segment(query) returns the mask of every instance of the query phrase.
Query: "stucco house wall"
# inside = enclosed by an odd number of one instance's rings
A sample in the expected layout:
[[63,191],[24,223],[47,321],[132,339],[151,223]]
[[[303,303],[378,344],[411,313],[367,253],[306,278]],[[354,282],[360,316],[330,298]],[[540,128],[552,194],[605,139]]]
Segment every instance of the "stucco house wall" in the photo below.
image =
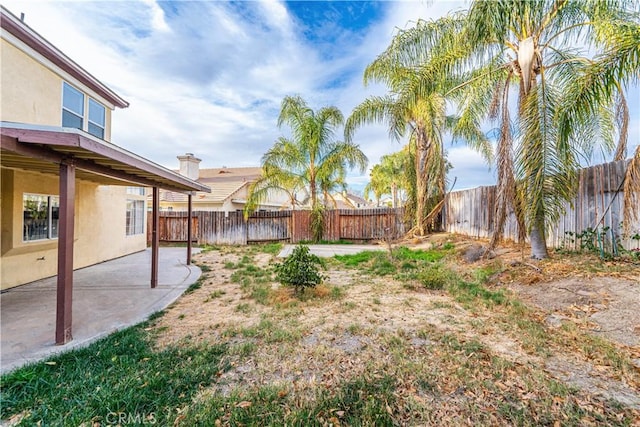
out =
[[66,82],[85,94],[85,116],[88,109],[88,102],[89,96],[106,107],[105,128],[104,140],[110,141],[111,135],[111,119],[112,111],[115,107],[99,95],[10,34],[3,31],[0,49],[1,72],[0,77],[0,119],[4,121],[42,125],[61,126],[62,114],[62,102],[63,82]]
[[[0,121],[34,125],[62,126],[63,81],[84,94],[84,109],[83,130],[88,130],[88,103],[91,98],[105,107],[104,140],[109,141],[111,136],[111,113],[115,106],[12,34],[3,30],[0,49]],[[76,179],[76,199],[74,268],[79,268],[145,249],[146,245],[146,195],[127,194],[127,186],[99,185],[93,182]],[[59,176],[3,167],[1,171],[1,197],[0,208],[1,240],[0,288],[5,289],[54,275],[57,271],[57,238],[23,242],[24,215],[23,210],[23,198],[25,194],[57,196],[59,192]],[[145,204],[142,221],[143,233],[126,236],[126,217],[127,203],[129,199],[142,200]]]

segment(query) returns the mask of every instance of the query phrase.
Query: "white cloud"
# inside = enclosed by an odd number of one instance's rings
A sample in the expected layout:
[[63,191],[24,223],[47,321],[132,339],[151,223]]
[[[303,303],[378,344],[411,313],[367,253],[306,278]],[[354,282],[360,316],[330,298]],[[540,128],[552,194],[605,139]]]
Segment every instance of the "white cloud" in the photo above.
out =
[[[113,142],[168,167],[177,168],[176,155],[191,151],[203,159],[202,167],[258,165],[262,155],[284,131],[275,126],[281,100],[286,95],[301,94],[313,108],[337,105],[346,117],[357,104],[372,94],[385,93],[381,86],[363,87],[362,80],[363,69],[386,48],[398,28],[405,28],[419,18],[435,18],[449,11],[466,7],[464,2],[397,1],[384,3],[385,15],[364,33],[347,32],[335,35],[338,42],[328,56],[324,46],[315,46],[304,38],[302,24],[293,18],[283,3],[275,1],[233,3],[212,1],[160,2],[152,0],[63,2],[59,1],[7,0],[2,4],[17,15],[25,11],[27,23],[78,63],[130,102],[130,108],[113,113]],[[493,177],[482,159],[466,147],[459,145],[447,149],[453,166],[452,176],[458,176],[457,189],[464,183],[491,182]],[[370,125],[357,130],[356,140],[370,160],[370,168],[383,155],[399,150],[403,144],[390,140],[384,125]],[[638,128],[638,101],[629,95],[634,126]],[[360,187],[368,177],[368,172],[362,175],[355,173],[349,179]],[[338,32],[340,28],[327,26],[322,30]],[[631,131],[630,146],[637,144]]]

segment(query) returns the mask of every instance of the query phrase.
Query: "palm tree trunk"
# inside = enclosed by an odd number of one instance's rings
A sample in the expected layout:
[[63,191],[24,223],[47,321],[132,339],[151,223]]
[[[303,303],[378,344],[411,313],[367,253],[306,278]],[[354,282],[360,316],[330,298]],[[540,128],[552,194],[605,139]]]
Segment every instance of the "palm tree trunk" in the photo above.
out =
[[392,198],[392,206],[393,208],[397,208],[398,206],[398,197],[397,193],[398,193],[397,185],[395,182],[391,184]]
[[536,217],[536,218],[532,226],[530,234],[531,250],[531,258],[536,259],[541,259],[548,258],[548,254],[546,242],[545,223],[544,215],[540,212]]
[[309,183],[310,187],[311,208],[311,209],[315,209],[317,206],[317,192],[315,178],[316,177],[312,176],[311,175]]
[[429,145],[426,136],[422,130],[418,128],[416,131],[416,232],[421,236],[425,234],[424,219],[426,214],[427,198],[427,184],[428,172],[426,167]]

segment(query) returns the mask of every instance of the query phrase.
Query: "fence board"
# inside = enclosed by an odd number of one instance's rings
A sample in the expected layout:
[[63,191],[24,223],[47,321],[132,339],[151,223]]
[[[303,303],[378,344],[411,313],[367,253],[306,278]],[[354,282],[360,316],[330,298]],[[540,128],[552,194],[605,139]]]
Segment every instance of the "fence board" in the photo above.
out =
[[[580,242],[572,242],[567,233],[580,233],[589,228],[595,229],[609,227],[606,237],[606,245],[611,248],[620,243],[627,249],[635,248],[636,243],[629,237],[622,234],[622,214],[624,207],[624,196],[622,188],[627,161],[618,161],[582,169],[579,174],[577,192],[573,200],[564,206],[564,212],[555,224],[548,224],[548,245],[552,247],[565,247],[576,249]],[[462,234],[478,238],[489,238],[493,230],[493,220],[495,213],[495,186],[458,191],[448,194],[443,210],[443,229],[448,232]],[[518,236],[518,229],[515,217],[512,211],[507,218],[504,233],[505,239],[516,241]],[[634,232],[640,230],[640,220],[629,228]]]
[[247,243],[257,242],[282,241],[290,240],[290,228],[289,224],[291,220],[291,211],[270,211],[268,212],[257,212],[247,219]]
[[[241,212],[197,211],[193,213],[194,235],[200,244],[242,244],[275,241],[286,241],[294,243],[312,240],[310,211],[306,210],[286,211],[258,212],[246,219]],[[402,210],[386,209],[353,209],[351,210],[328,210],[324,212],[324,229],[323,240],[333,241],[346,240],[365,241],[375,239],[382,239],[388,236],[398,236],[404,233],[404,226],[402,222]],[[161,241],[186,241],[186,212],[160,211],[159,235]]]

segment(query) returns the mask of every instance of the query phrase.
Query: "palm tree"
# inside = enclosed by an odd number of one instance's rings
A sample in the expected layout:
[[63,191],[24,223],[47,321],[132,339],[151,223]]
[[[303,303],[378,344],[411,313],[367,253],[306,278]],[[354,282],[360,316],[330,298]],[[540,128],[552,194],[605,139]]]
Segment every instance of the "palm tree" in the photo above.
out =
[[[589,110],[591,120],[585,120],[586,115],[572,117],[571,126],[561,128],[562,111],[571,102],[582,102],[578,97],[570,97],[567,90],[584,72],[591,60],[580,47],[581,43],[603,46],[612,28],[628,27],[637,28],[637,13],[625,9],[633,1],[567,0],[475,0],[462,20],[459,14],[449,20],[458,22],[456,30],[434,37],[432,28],[421,22],[403,36],[400,58],[411,57],[417,51],[433,51],[438,53],[421,66],[433,73],[452,73],[464,82],[451,92],[460,102],[461,117],[479,118],[488,117],[498,120],[499,135],[497,147],[497,198],[493,244],[501,234],[508,206],[514,209],[521,225],[529,232],[533,258],[548,257],[546,245],[546,223],[557,219],[563,208],[563,204],[574,195],[578,152],[589,152],[597,140],[604,141],[608,147],[613,148],[614,98],[610,96]],[[627,45],[633,55],[626,56],[630,62],[623,66],[624,73],[637,73],[638,42]],[[621,95],[619,74],[614,71],[608,93]],[[517,111],[510,111],[510,98],[515,96]]]
[[[582,0],[503,1],[475,0],[470,7],[464,39],[479,69],[485,72],[477,77],[480,86],[484,83],[495,89],[496,104],[501,107],[502,132],[499,141],[499,165],[511,163],[508,157],[514,153],[515,174],[518,180],[518,197],[511,190],[514,181],[507,173],[498,175],[498,193],[504,193],[499,205],[502,210],[510,197],[513,206],[522,208],[530,238],[533,258],[544,258],[548,256],[546,244],[546,224],[557,220],[565,203],[575,195],[575,176],[578,166],[577,153],[587,151],[599,140],[613,148],[614,113],[615,97],[603,98],[591,112],[590,120],[575,120],[570,128],[561,128],[563,110],[570,104],[581,103],[567,89],[584,74],[584,65],[592,62],[584,50],[576,48],[576,41],[606,46],[603,37],[607,28],[618,28],[623,24],[637,27],[637,14],[627,11],[625,2]],[[508,104],[511,91],[507,89],[513,84],[517,86],[517,119],[515,147],[511,144]],[[609,93],[621,96],[619,77]],[[638,69],[638,43],[635,49],[635,74]],[[501,232],[502,225],[498,224],[495,232]]]
[[[624,87],[630,83],[637,83],[640,79],[640,29],[638,14],[623,19],[595,23],[596,35],[601,43],[605,45],[606,50],[584,65],[584,69],[577,78],[572,80],[566,91],[567,97],[559,117],[560,138],[567,140],[572,136],[574,128],[581,123],[594,121],[594,117],[602,107],[610,104],[613,98],[617,101],[616,115],[619,131],[619,139],[613,160],[623,160],[626,156],[626,148],[629,114],[624,95]],[[623,190],[625,198],[624,203],[623,222],[627,232],[630,224],[640,218],[640,147],[636,147],[626,171]]]
[[340,110],[335,107],[324,107],[316,111],[312,110],[300,96],[288,96],[283,99],[278,120],[278,126],[287,125],[291,128],[291,138],[280,137],[262,158],[263,176],[250,187],[246,213],[253,209],[274,189],[287,189],[291,195],[303,189],[309,196],[311,208],[315,210],[321,207],[319,194],[326,193],[338,185],[343,186],[347,169],[359,168],[363,173],[367,165],[367,158],[357,145],[334,140],[334,130],[343,124],[344,119]]
[[407,146],[405,149],[395,153],[387,155],[381,157],[380,162],[373,167],[370,174],[371,180],[364,189],[365,195],[368,199],[369,193],[373,192],[379,204],[380,199],[382,195],[387,194],[391,195],[392,199],[392,207],[397,208],[399,205],[400,194],[407,194],[408,190],[411,185],[410,176],[407,172],[407,164],[411,165],[413,162]]
[[[479,129],[479,123],[471,121],[463,122],[452,116],[447,116],[447,105],[444,92],[455,82],[446,76],[435,78],[427,72],[416,68],[416,64],[434,59],[420,51],[408,56],[403,56],[399,50],[408,45],[403,38],[409,33],[401,32],[394,39],[389,47],[371,64],[366,68],[364,75],[365,86],[371,81],[383,82],[388,86],[390,93],[385,96],[372,96],[355,107],[345,126],[345,140],[352,140],[356,128],[370,122],[382,122],[387,124],[390,137],[399,140],[409,132],[410,139],[416,148],[415,161],[415,230],[418,235],[424,235],[426,228],[425,220],[430,212],[429,205],[433,208],[439,205],[445,193],[446,171],[442,133],[446,130],[452,130],[455,138],[465,138],[470,145],[489,155],[490,151],[488,140]],[[438,33],[451,22],[447,20],[429,22],[430,29]]]

